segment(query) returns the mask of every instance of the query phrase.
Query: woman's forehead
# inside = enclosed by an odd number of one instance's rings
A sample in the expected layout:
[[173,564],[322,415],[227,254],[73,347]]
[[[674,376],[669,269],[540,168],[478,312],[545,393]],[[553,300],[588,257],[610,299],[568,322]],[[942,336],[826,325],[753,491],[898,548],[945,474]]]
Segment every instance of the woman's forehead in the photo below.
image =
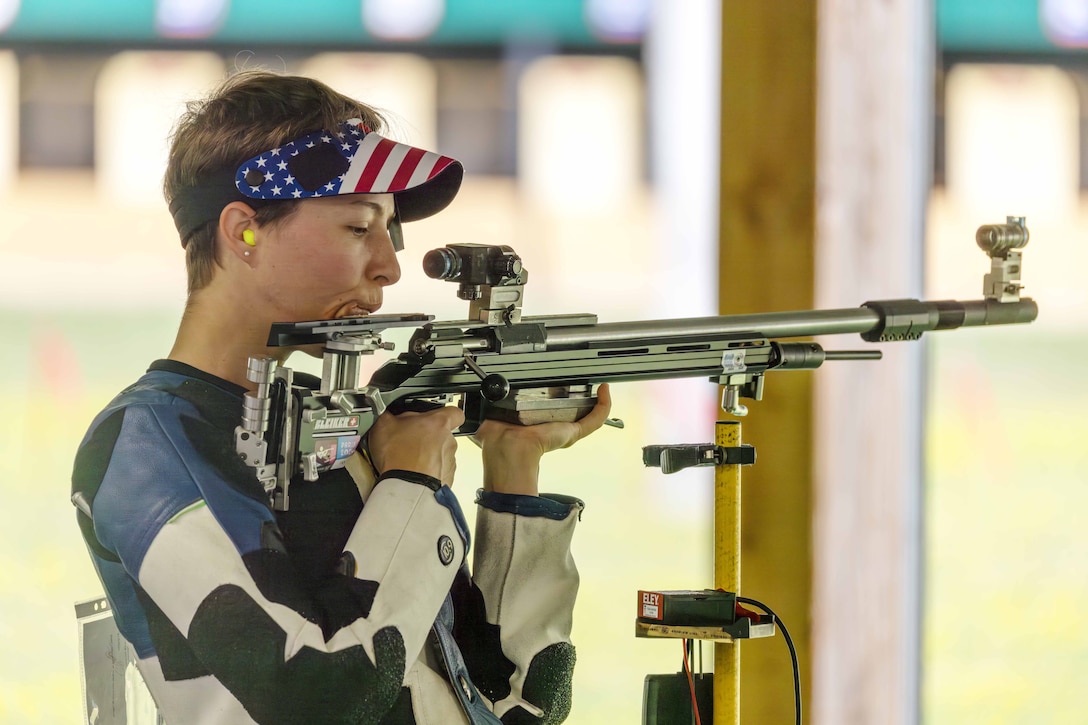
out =
[[303,206],[316,205],[310,207],[315,209],[317,204],[325,208],[340,208],[348,210],[364,210],[392,217],[394,210],[394,198],[392,194],[365,194],[342,195],[316,198],[303,200]]

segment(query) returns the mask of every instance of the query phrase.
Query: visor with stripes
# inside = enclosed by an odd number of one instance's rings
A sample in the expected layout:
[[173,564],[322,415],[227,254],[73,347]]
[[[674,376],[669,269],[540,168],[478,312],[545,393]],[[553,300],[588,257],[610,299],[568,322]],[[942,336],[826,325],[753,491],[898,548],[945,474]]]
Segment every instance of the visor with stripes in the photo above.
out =
[[390,231],[398,251],[403,245],[398,223],[418,220],[434,214],[446,207],[457,194],[463,177],[463,166],[454,159],[388,139],[370,131],[356,118],[340,125],[336,132],[317,131],[256,155],[233,170],[233,178],[217,173],[202,186],[180,191],[169,206],[184,245],[197,228],[218,217],[224,206],[233,201],[243,201],[256,208],[278,201],[307,199],[338,195],[368,193],[373,194],[390,193],[394,195],[396,214]]

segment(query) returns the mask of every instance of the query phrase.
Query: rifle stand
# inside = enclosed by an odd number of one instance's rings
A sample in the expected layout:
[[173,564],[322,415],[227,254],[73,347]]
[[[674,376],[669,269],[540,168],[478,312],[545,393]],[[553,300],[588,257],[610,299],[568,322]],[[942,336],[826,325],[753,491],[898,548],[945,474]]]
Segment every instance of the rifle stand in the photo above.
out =
[[[739,594],[741,570],[741,464],[724,463],[715,467],[714,550],[714,587]],[[714,675],[713,679],[714,725],[740,725],[740,648],[738,642],[728,644],[714,643]],[[741,422],[718,420],[715,425],[715,444],[725,449],[741,447]]]
[[[714,590],[683,592],[660,592],[640,591],[639,619],[636,623],[636,636],[710,640],[714,642],[713,708],[713,725],[740,725],[740,639],[773,636],[775,629],[773,617],[764,614],[758,621],[736,616],[736,597],[740,590],[741,556],[741,467],[755,463],[755,453],[753,447],[742,445],[740,421],[726,420],[715,423],[715,445],[677,446],[649,446],[644,449],[644,463],[648,466],[660,466],[666,474],[690,466],[715,465],[714,522]],[[684,696],[690,700],[685,688]]]

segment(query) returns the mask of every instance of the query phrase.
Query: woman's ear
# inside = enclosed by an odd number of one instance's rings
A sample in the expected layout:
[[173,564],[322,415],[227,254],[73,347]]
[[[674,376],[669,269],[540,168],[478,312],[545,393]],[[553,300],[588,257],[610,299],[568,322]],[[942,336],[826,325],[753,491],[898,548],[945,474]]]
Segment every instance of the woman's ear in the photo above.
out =
[[248,205],[243,202],[232,202],[223,208],[220,215],[217,238],[222,246],[223,252],[234,256],[248,264],[255,260],[258,247],[258,229],[255,220],[255,211]]

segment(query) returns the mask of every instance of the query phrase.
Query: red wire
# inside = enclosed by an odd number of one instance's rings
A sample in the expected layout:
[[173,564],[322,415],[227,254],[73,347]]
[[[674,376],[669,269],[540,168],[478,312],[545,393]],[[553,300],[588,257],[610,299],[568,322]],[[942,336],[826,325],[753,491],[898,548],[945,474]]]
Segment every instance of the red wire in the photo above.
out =
[[688,657],[688,639],[682,639],[683,651],[683,655],[684,669],[687,676],[692,703],[693,712],[696,725],[701,725],[701,723],[695,689]]

